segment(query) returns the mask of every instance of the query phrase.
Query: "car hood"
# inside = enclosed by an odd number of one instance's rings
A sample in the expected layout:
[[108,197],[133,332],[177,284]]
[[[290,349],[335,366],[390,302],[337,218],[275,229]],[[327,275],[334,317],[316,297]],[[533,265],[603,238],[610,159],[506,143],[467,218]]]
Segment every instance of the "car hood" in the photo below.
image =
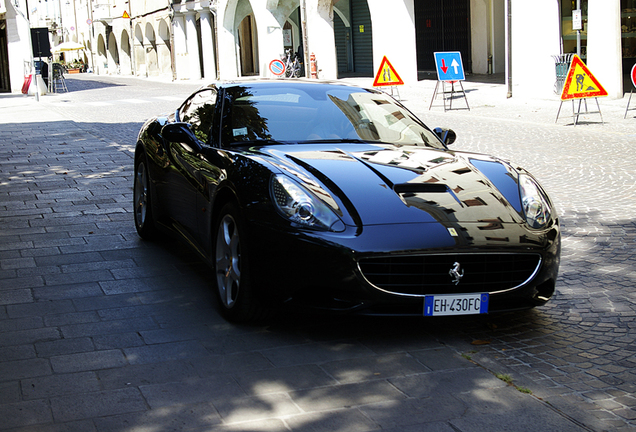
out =
[[[478,222],[486,227],[507,223],[518,223],[522,221],[517,172],[505,162],[489,156],[430,148],[380,145],[340,144],[331,146],[306,144],[268,147],[260,149],[270,155],[281,170],[293,176],[312,190],[320,189],[316,195],[324,197],[326,191],[335,200],[327,199],[328,205],[345,207],[353,220],[357,219],[364,225],[433,222]],[[338,207],[340,214],[347,213]]]

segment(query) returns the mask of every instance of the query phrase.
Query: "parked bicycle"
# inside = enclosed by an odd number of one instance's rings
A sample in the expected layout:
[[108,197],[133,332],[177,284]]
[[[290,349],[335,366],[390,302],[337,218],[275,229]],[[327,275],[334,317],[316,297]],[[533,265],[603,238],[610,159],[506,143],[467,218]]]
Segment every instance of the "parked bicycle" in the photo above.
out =
[[301,76],[301,65],[298,54],[294,53],[292,60],[292,49],[286,49],[286,56],[281,56],[281,60],[285,63],[285,78],[297,78]]

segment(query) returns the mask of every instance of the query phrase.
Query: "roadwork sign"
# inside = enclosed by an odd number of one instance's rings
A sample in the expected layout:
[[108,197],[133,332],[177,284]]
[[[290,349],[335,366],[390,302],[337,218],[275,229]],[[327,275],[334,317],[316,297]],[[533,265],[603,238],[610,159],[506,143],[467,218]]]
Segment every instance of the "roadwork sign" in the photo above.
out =
[[465,75],[460,52],[434,52],[438,81],[458,81],[465,80]]
[[404,83],[398,74],[389,61],[386,56],[384,56],[377,73],[374,81],[373,86],[390,86],[403,85]]
[[583,61],[576,55],[574,55],[565,81],[561,96],[561,101],[577,99],[608,96],[607,92],[600,83],[593,75]]

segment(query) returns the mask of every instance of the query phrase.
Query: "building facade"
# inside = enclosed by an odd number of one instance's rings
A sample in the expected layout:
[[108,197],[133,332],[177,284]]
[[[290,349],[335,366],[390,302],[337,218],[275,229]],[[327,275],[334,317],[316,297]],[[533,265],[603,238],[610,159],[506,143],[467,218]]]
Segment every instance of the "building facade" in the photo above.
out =
[[[41,5],[38,13],[32,11],[31,27],[37,17],[39,26],[57,23],[52,32],[52,45],[70,39],[84,45],[86,49],[69,55],[80,57],[98,74],[116,74],[182,80],[232,79],[244,76],[272,77],[271,62],[282,57],[287,50],[299,54],[307,77],[311,74],[310,56],[314,60],[317,78],[373,77],[385,55],[405,83],[436,77],[433,52],[460,51],[465,72],[469,74],[505,74],[509,97],[554,97],[556,76],[554,56],[576,50],[575,40],[581,40],[581,56],[612,97],[623,97],[625,75],[636,60],[636,0],[422,0],[204,0],[85,0],[50,1],[59,4],[59,10],[52,21]],[[0,0],[11,3],[0,22],[12,21],[12,32],[17,32],[18,22],[8,11],[21,0]],[[581,2],[582,31],[572,29],[572,12]],[[5,43],[12,52],[12,41],[0,31],[0,57]]]

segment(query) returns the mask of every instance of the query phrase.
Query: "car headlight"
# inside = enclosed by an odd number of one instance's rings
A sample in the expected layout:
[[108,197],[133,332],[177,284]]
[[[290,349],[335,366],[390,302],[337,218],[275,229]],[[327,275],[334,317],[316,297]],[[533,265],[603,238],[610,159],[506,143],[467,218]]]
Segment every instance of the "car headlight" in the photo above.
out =
[[342,232],[345,227],[343,223],[333,210],[303,187],[285,175],[272,175],[271,184],[271,193],[273,201],[280,212],[291,221],[304,227],[322,230],[328,230],[336,232]]
[[542,189],[532,177],[522,173],[519,177],[519,187],[522,206],[526,221],[531,228],[543,228],[550,220],[552,211],[550,203]]

